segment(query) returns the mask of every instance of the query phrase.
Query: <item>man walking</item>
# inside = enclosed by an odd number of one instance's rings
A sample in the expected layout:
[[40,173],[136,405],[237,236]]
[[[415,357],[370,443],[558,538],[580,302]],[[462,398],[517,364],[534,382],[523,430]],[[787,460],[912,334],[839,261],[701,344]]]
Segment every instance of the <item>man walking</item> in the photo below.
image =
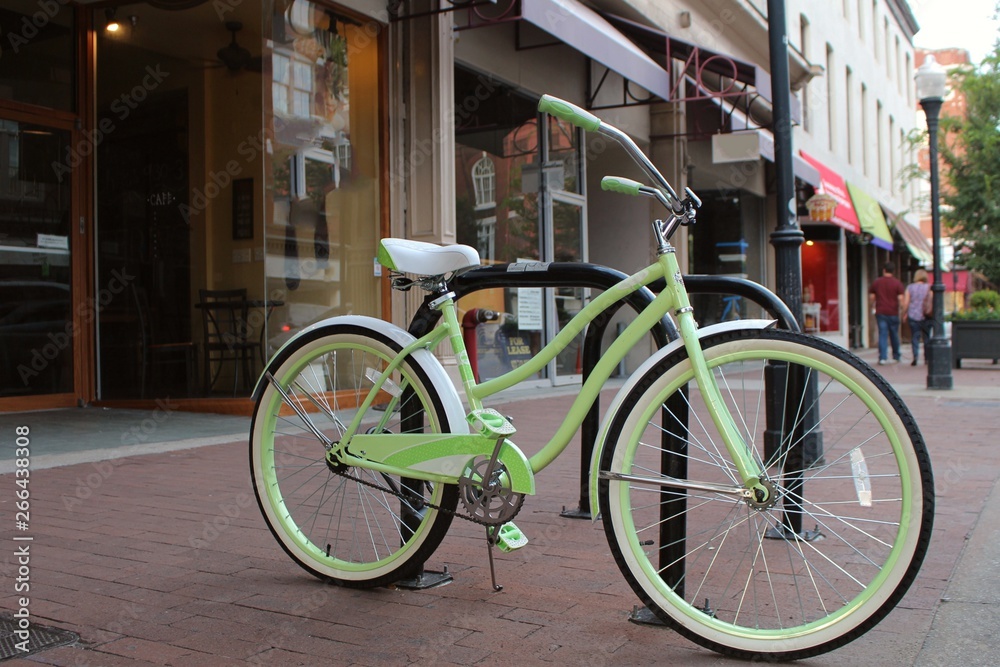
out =
[[[884,263],[882,276],[873,281],[869,291],[869,300],[877,321],[879,333],[879,364],[899,363],[901,357],[899,334],[900,314],[901,304],[905,290],[903,284],[894,276],[895,266],[892,261]],[[888,342],[891,342],[893,360],[888,360]]]

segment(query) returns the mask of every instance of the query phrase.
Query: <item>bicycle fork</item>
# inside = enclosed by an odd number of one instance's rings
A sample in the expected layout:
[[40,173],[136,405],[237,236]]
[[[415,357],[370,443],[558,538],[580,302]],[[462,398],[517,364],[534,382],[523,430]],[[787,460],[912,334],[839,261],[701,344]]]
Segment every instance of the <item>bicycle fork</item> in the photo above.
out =
[[738,496],[743,498],[752,506],[763,508],[773,505],[777,499],[774,486],[767,480],[762,463],[755,458],[724,401],[714,374],[708,367],[697,333],[697,325],[678,264],[674,247],[665,241],[660,247],[659,262],[663,270],[667,289],[671,295],[679,333],[691,362],[695,378],[704,398],[707,409],[740,476],[742,487],[727,487],[723,485],[705,484],[675,480],[677,486]]

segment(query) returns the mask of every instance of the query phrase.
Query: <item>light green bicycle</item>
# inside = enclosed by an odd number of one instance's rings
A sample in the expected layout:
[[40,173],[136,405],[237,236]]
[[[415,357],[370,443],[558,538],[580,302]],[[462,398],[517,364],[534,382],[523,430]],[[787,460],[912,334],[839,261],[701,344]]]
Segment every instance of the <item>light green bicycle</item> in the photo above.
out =
[[[698,200],[689,190],[681,199],[627,135],[567,102],[544,96],[539,109],[620,142],[652,179],[652,187],[622,178],[604,178],[604,189],[657,198],[668,210],[667,219],[653,222],[658,261],[596,297],[532,360],[496,379],[475,383],[447,279],[480,262],[474,249],[389,239],[380,242],[379,262],[395,273],[394,287],[427,289],[443,321],[420,340],[381,320],[356,316],[334,317],[303,330],[274,355],[258,384],[250,444],[253,485],[266,522],[282,547],[299,565],[323,580],[358,588],[386,585],[415,573],[439,545],[455,516],[485,525],[493,577],[492,545],[516,549],[525,539],[510,522],[535,487],[535,476],[566,448],[601,389],[621,361],[666,314],[674,316],[681,338],[655,353],[627,381],[608,410],[593,455],[590,478],[593,516],[600,512],[611,549],[624,576],[645,605],[681,634],[712,650],[744,658],[797,659],[835,649],[868,631],[896,605],[917,575],[931,536],[934,499],[930,459],[913,417],[884,378],[847,350],[815,337],[776,329],[768,320],[739,320],[698,329],[670,238],[679,225],[694,222]],[[513,425],[483,400],[535,375],[611,304],[662,277],[667,286],[614,341],[595,367],[551,441],[529,459],[512,441]],[[432,351],[447,339],[457,359],[467,406]]]

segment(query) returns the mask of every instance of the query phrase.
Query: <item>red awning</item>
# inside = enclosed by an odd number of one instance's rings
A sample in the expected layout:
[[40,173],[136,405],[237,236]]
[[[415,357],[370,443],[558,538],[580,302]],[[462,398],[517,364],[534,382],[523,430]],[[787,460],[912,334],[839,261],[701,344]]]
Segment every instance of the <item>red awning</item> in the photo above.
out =
[[833,171],[804,151],[800,151],[801,157],[819,171],[822,191],[836,199],[837,204],[832,223],[856,234],[860,234],[861,226],[843,177]]
[[[967,292],[969,279],[969,270],[960,270],[953,272],[942,272],[941,276],[945,291],[963,293]],[[929,282],[933,282],[933,275],[929,270]]]

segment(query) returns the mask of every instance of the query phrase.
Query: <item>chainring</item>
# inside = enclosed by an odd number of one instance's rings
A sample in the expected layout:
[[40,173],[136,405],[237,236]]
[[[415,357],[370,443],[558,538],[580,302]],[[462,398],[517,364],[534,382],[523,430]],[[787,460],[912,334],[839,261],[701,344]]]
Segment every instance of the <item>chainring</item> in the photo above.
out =
[[465,473],[459,480],[459,495],[467,513],[474,521],[488,525],[499,525],[511,520],[519,511],[524,499],[524,494],[513,492],[509,486],[509,476],[505,467],[498,461],[488,483],[483,484],[483,475],[489,464],[489,458],[479,457],[467,466]]

